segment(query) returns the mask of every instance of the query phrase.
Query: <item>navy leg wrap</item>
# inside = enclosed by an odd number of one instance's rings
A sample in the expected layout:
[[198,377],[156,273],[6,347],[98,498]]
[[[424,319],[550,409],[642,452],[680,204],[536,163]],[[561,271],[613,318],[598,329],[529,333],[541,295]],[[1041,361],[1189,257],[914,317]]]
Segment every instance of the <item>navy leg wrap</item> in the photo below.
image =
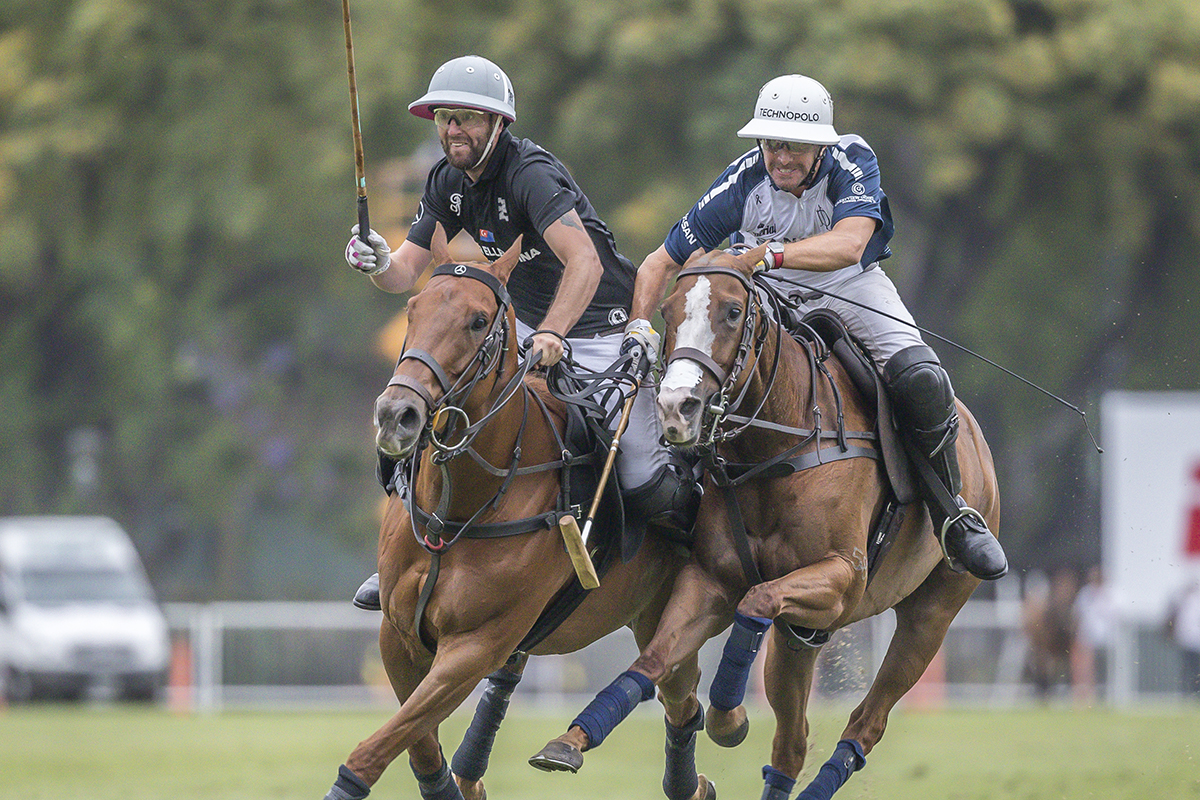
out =
[[852,773],[862,768],[865,762],[865,756],[860,744],[853,740],[842,740],[838,744],[829,760],[822,766],[813,781],[798,795],[797,800],[830,800],[835,792],[846,782]]
[[795,783],[795,779],[790,778],[785,774],[775,769],[769,765],[765,765],[762,769],[764,787],[761,800],[787,800]]
[[352,771],[343,764],[338,771],[338,776],[330,791],[326,795],[325,800],[363,800],[370,794],[370,787]]
[[487,677],[487,685],[475,711],[474,717],[452,759],[452,772],[461,778],[472,781],[479,781],[486,772],[497,731],[506,714],[512,693],[522,676],[500,668]]
[[463,796],[452,776],[448,763],[443,755],[441,767],[432,774],[424,775],[419,774],[413,766],[413,772],[417,779],[421,796],[425,800],[463,800]]
[[745,616],[736,612],[734,622],[729,636],[725,644],[721,660],[709,690],[709,704],[721,711],[729,711],[742,704],[751,666],[760,647],[765,633],[773,622],[769,619]]
[[703,706],[690,721],[681,727],[675,727],[667,720],[666,725],[666,763],[663,781],[663,789],[668,800],[687,800],[695,795],[699,783],[695,765],[695,756],[696,734],[704,725]]
[[633,671],[626,671],[599,693],[571,724],[580,727],[589,738],[589,748],[598,747],[612,730],[641,702],[654,697],[654,684],[648,677]]

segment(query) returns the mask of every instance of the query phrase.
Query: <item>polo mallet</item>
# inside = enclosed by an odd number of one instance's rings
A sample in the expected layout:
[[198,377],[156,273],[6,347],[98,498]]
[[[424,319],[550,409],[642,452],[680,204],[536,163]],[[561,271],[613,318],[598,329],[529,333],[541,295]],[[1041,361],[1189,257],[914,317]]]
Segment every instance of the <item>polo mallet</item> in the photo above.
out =
[[356,82],[349,0],[342,0],[342,4],[349,88],[356,177],[357,203],[357,213],[359,228],[359,238],[367,243],[370,230],[366,186],[364,154],[360,126],[358,96]]
[[599,586],[599,579],[586,548],[586,544],[616,456],[620,441],[627,425],[640,383],[640,376],[637,377],[633,391],[626,400],[608,452],[595,495],[581,533],[574,516],[568,515],[562,517],[559,524],[566,548],[581,584],[586,589],[592,589]]

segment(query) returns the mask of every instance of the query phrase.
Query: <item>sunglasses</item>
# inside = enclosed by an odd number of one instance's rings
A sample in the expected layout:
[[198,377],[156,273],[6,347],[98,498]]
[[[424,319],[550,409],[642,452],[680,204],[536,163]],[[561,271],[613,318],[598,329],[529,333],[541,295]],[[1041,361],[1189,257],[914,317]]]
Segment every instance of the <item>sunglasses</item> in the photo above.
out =
[[761,142],[764,148],[772,152],[777,152],[781,150],[786,150],[789,152],[798,154],[816,152],[821,146],[809,143],[788,141],[769,139],[762,139]]
[[434,120],[439,127],[448,127],[453,120],[460,128],[479,127],[487,123],[490,113],[460,108],[439,108],[434,111]]

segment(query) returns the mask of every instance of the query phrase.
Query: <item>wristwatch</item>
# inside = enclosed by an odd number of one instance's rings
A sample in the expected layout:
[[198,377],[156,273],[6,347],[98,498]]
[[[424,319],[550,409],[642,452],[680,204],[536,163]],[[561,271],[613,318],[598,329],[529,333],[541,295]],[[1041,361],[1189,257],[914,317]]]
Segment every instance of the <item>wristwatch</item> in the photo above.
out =
[[768,241],[766,244],[766,253],[771,259],[771,268],[779,268],[783,266],[784,260],[784,243],[776,241]]

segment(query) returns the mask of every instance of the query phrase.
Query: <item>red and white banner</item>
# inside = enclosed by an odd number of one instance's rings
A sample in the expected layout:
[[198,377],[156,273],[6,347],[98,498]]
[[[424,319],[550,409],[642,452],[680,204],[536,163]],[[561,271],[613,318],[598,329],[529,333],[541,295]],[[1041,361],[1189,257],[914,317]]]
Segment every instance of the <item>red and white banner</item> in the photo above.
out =
[[1200,392],[1109,392],[1102,399],[1102,447],[1103,526],[1102,553],[1104,572],[1124,616],[1149,623],[1163,622],[1171,597],[1200,574]]

